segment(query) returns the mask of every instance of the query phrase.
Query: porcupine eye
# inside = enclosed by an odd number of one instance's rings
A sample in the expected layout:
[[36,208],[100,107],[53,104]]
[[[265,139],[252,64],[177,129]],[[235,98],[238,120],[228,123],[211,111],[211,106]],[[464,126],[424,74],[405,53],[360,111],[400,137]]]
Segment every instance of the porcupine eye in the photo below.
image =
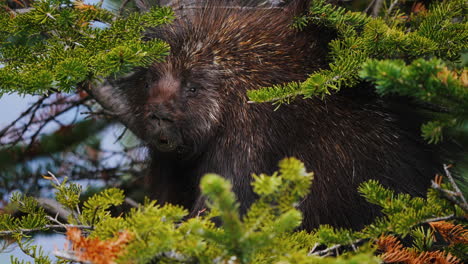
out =
[[187,96],[192,97],[196,96],[198,93],[200,89],[200,86],[198,84],[194,83],[187,83],[186,88],[186,92]]

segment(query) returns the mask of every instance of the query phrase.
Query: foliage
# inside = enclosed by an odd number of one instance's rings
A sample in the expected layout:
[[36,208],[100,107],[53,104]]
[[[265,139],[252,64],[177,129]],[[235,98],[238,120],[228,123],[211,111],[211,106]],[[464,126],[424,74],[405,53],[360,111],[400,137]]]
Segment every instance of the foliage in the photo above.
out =
[[0,23],[2,27],[0,34],[0,61],[3,65],[0,69],[0,93],[15,92],[22,94],[31,94],[44,93],[48,91],[62,91],[69,92],[79,87],[81,83],[111,76],[121,75],[127,73],[137,66],[146,66],[155,61],[161,60],[169,51],[168,45],[160,40],[144,40],[142,34],[146,28],[160,25],[171,21],[173,17],[172,11],[168,8],[154,8],[150,11],[141,15],[135,13],[124,18],[93,5],[86,5],[82,1],[60,0],[49,0],[45,1],[34,1],[29,12],[18,13],[13,11],[8,12],[0,11]]
[[[83,1],[57,0],[35,1],[0,1],[0,96],[9,93],[24,95],[39,95],[37,101],[17,119],[0,131],[0,196],[4,196],[13,190],[20,190],[31,194],[40,192],[43,186],[39,175],[47,171],[67,170],[67,176],[73,179],[82,178],[103,179],[107,181],[118,178],[123,185],[129,177],[129,171],[139,167],[138,161],[129,158],[129,153],[111,153],[102,147],[101,133],[113,124],[111,118],[95,120],[83,120],[86,115],[93,114],[97,116],[100,109],[92,98],[83,89],[112,75],[119,75],[127,73],[137,66],[146,66],[165,57],[169,51],[168,45],[158,40],[145,40],[143,33],[148,27],[154,27],[171,21],[174,13],[168,8],[154,8],[143,15],[132,13],[122,16],[101,8],[102,1],[94,5],[87,5]],[[118,170],[107,162],[111,156],[120,159]],[[29,8],[25,3],[32,4]]]
[[[311,232],[297,231],[303,218],[297,207],[302,198],[309,192],[313,177],[298,160],[292,158],[281,161],[278,173],[253,175],[252,187],[259,198],[243,216],[239,212],[235,196],[228,181],[217,175],[206,175],[201,182],[201,189],[207,200],[209,210],[187,220],[188,210],[169,204],[162,206],[155,201],[148,200],[124,214],[115,214],[113,210],[125,200],[124,191],[116,188],[107,189],[82,202],[82,187],[65,179],[61,183],[53,175],[44,177],[54,182],[55,198],[70,214],[66,222],[47,215],[34,198],[18,193],[12,195],[11,204],[21,213],[14,215],[0,212],[0,235],[14,240],[37,263],[53,263],[52,259],[32,243],[31,233],[52,230],[67,231],[71,245],[56,253],[58,263],[85,261],[100,263],[205,263],[373,263],[400,261],[411,263],[438,260],[454,263],[466,261],[466,212],[454,201],[440,198],[440,192],[430,189],[426,198],[397,194],[375,181],[364,182],[358,189],[366,199],[382,208],[382,216],[360,231],[339,229],[324,225]],[[294,26],[299,30],[316,23],[337,31],[337,38],[329,44],[330,68],[312,73],[305,82],[281,85],[248,92],[251,101],[283,103],[299,95],[324,97],[343,88],[350,89],[365,80],[375,82],[378,94],[399,94],[437,105],[442,111],[423,127],[423,136],[433,144],[441,141],[444,128],[462,128],[467,119],[467,75],[464,63],[458,63],[460,54],[466,51],[467,36],[464,0],[443,1],[432,5],[430,9],[412,13],[406,17],[397,9],[389,10],[384,17],[372,18],[361,13],[351,12],[319,0],[313,2],[307,14],[296,19]],[[148,65],[163,58],[170,51],[166,44],[157,40],[146,40],[142,34],[145,30],[171,21],[174,14],[167,8],[155,8],[145,14],[130,14],[124,17],[80,1],[60,0],[35,1],[28,13],[7,9],[0,13],[0,56],[0,93],[18,92],[22,94],[34,94],[74,91],[100,79],[128,73],[135,67]],[[89,126],[92,121],[83,121],[72,127],[78,136],[70,144],[76,144],[88,135],[105,127],[105,123]],[[60,152],[60,132],[51,137],[41,136],[39,153]],[[3,149],[0,154],[6,156],[5,166],[17,162],[16,155],[10,156]],[[452,184],[444,184],[444,191],[462,196]],[[411,246],[401,244],[396,237],[412,242]],[[7,150],[20,154],[23,146]],[[83,133],[82,127],[90,127],[90,133]],[[445,245],[434,238],[441,235]],[[13,257],[11,263],[23,263]]]
[[378,248],[384,252],[381,256],[385,263],[406,263],[410,264],[417,263],[438,263],[457,264],[461,262],[458,259],[450,254],[451,253],[446,254],[440,251],[424,252],[418,252],[404,247],[395,237],[391,236],[382,236],[377,242]]
[[377,92],[383,95],[394,93],[404,96],[409,96],[417,98],[422,101],[438,105],[444,109],[445,113],[440,115],[437,119],[426,124],[422,128],[422,136],[431,143],[439,143],[442,139],[442,129],[445,127],[455,127],[463,125],[468,119],[468,72],[466,69],[458,70],[450,70],[442,60],[434,58],[429,60],[421,59],[414,60],[410,65],[405,65],[405,62],[401,60],[370,60],[365,63],[361,72],[361,76],[365,78],[373,81],[376,85]]
[[[115,259],[119,263],[254,263],[381,263],[372,244],[376,243],[383,252],[382,258],[389,261],[395,258],[400,261],[427,258],[446,259],[458,264],[464,253],[458,249],[467,245],[466,237],[467,231],[463,225],[446,222],[431,222],[432,229],[423,225],[425,220],[436,217],[461,216],[465,213],[458,206],[438,197],[434,191],[430,191],[427,199],[410,197],[403,194],[395,194],[374,181],[362,184],[360,190],[369,201],[382,207],[384,216],[360,231],[355,231],[323,226],[309,233],[295,230],[301,225],[302,214],[296,208],[300,200],[309,192],[313,175],[307,172],[301,162],[291,157],[279,162],[279,171],[272,174],[255,176],[252,185],[259,198],[242,217],[239,213],[237,201],[229,182],[218,175],[208,174],[201,179],[201,190],[207,199],[208,211],[194,218],[186,219],[188,211],[180,207],[168,204],[161,206],[149,200],[123,215],[113,215],[111,209],[123,201],[123,192],[117,189],[108,189],[88,199],[83,204],[76,207],[81,190],[74,184],[64,182],[56,184],[56,198],[63,206],[75,211],[75,217],[57,226],[49,225],[59,220],[48,217],[33,198],[17,194],[12,197],[12,201],[26,215],[19,218],[6,214],[0,215],[0,234],[12,236],[25,252],[32,252],[30,240],[22,241],[32,231],[67,227],[67,234],[72,246],[54,253],[60,258],[59,262],[74,261],[91,261],[95,263],[111,263]],[[413,248],[405,248],[395,239],[396,235],[413,237],[415,242]],[[433,238],[435,231],[451,244],[444,249],[449,252],[440,251]],[[333,257],[324,257],[335,252],[340,252]],[[87,235],[82,234],[77,228],[85,230]],[[318,251],[319,246],[326,249]],[[48,260],[40,263],[52,263]]]
[[362,184],[359,189],[360,193],[365,197],[368,202],[379,205],[382,209],[385,216],[376,219],[374,223],[363,229],[362,232],[365,237],[377,237],[381,234],[390,233],[406,236],[411,232],[414,226],[422,222],[426,219],[440,217],[448,215],[454,212],[448,201],[439,198],[436,192],[431,189],[428,191],[427,198],[413,197],[407,194],[396,194],[392,191],[385,188],[375,180],[371,180]]
[[297,96],[302,95],[306,98],[317,96],[322,98],[345,87],[349,89],[365,80],[371,81],[376,84],[378,93],[382,95],[395,94],[412,97],[438,106],[445,112],[422,127],[422,136],[431,143],[438,143],[442,138],[442,129],[447,128],[461,128],[466,130],[465,124],[468,120],[467,109],[468,84],[467,80],[466,61],[462,64],[459,57],[468,48],[468,26],[464,12],[466,8],[465,1],[457,0],[434,2],[428,11],[422,6],[420,11],[406,16],[400,11],[391,12],[384,17],[371,18],[361,13],[348,11],[341,7],[337,7],[322,1],[313,1],[307,14],[296,19],[295,26],[300,30],[311,24],[321,24],[337,31],[337,38],[329,43],[329,68],[312,73],[302,84],[297,82],[249,91],[248,95],[251,101],[262,102],[284,103]]
[[71,243],[71,254],[81,262],[102,263],[114,263],[115,259],[124,252],[126,244],[132,239],[132,234],[127,231],[120,232],[117,238],[108,240],[101,240],[98,238],[91,238],[82,236],[81,230],[74,228],[67,229],[67,238]]

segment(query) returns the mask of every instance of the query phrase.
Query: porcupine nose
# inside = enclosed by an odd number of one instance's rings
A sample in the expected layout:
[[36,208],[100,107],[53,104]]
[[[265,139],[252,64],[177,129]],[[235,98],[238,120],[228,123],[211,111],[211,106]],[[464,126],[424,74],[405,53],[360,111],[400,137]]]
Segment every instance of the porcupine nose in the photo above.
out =
[[164,152],[168,151],[172,151],[176,146],[176,141],[174,137],[174,120],[172,116],[163,106],[159,105],[152,105],[151,113],[149,113],[148,117],[152,128],[153,136],[152,140],[155,144],[158,149]]

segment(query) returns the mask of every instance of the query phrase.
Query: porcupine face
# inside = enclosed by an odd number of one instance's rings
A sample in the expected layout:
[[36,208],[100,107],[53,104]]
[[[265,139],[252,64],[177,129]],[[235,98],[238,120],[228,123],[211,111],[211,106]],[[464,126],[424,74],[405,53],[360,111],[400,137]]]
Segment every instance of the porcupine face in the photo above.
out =
[[[143,84],[146,96],[142,109],[146,135],[146,141],[158,151],[168,153],[175,152],[181,154],[189,154],[199,152],[215,134],[216,128],[220,125],[222,99],[220,95],[222,83],[217,68],[213,67],[212,63],[207,63],[208,58],[202,49],[202,44],[190,37],[178,36],[172,27],[165,32],[165,40],[171,45],[171,53],[164,62],[152,65],[145,74]],[[179,26],[178,30],[187,30]]]
[[148,142],[161,152],[195,152],[205,144],[209,140],[220,121],[220,106],[219,93],[214,80],[205,80],[210,74],[201,69],[187,68],[178,68],[174,62],[176,58],[177,54],[173,54],[166,63],[150,69],[145,80],[145,87],[147,90],[147,99],[144,106],[144,119],[145,119]]
[[164,62],[152,65],[147,71],[140,86],[144,86],[146,96],[142,108],[147,142],[161,152],[189,152],[196,153],[217,136],[220,127],[226,130],[225,121],[240,116],[244,119],[249,118],[248,114],[235,114],[241,112],[245,113],[245,105],[247,101],[246,90],[302,78],[303,74],[299,58],[305,57],[297,49],[299,45],[291,37],[288,18],[279,16],[268,11],[262,11],[255,14],[237,10],[218,9],[213,7],[187,16],[165,28],[155,30],[149,37],[162,39],[170,45],[171,52]]

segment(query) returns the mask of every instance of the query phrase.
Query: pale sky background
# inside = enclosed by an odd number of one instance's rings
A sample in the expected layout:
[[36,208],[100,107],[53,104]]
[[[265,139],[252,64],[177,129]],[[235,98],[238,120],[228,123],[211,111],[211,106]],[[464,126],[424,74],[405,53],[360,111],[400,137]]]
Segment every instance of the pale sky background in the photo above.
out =
[[[31,96],[20,96],[16,94],[9,95],[3,95],[0,99],[0,129],[11,122],[19,116],[29,105],[35,101],[35,97]],[[34,244],[42,245],[44,252],[52,252],[56,248],[62,249],[66,240],[65,240],[64,236],[58,235],[36,235]],[[17,256],[21,259],[28,261],[32,261],[33,259],[23,254],[20,249],[16,246],[12,246],[3,253],[0,253],[0,264],[6,264],[11,263],[10,258],[11,255]]]
[[27,108],[27,106],[35,101],[37,97],[31,96],[20,96],[16,94],[4,94],[0,99],[0,128],[5,126],[18,117],[21,113],[23,111]]
[[[0,130],[18,117],[30,104],[34,102],[37,97],[31,96],[20,96],[16,94],[4,94],[0,99]],[[44,252],[52,254],[55,248],[62,249],[66,240],[63,235],[46,235],[40,234],[35,236],[34,244],[41,245],[44,251]],[[22,260],[34,262],[31,258],[22,253],[20,249],[16,246],[12,246],[3,253],[0,253],[0,264],[6,264],[11,263],[10,256],[13,255]],[[114,144],[116,137],[122,130],[121,128],[112,127],[105,131],[106,135],[103,140],[103,145],[108,149],[118,150],[120,146]],[[111,4],[112,0],[105,0],[103,4],[103,8],[110,9],[114,9],[119,6],[117,3]],[[90,4],[96,3],[100,0],[86,0],[83,2]],[[66,113],[63,117],[66,118]]]
[[[21,113],[27,109],[29,105],[37,100],[37,96],[20,96],[16,94],[10,94],[0,97],[0,130],[18,117]],[[65,236],[58,234],[45,235],[43,234],[39,234],[34,237],[34,244],[42,246],[43,250],[51,256],[55,249],[63,249],[66,241]],[[117,151],[121,149],[119,144],[115,144],[116,139],[122,131],[121,127],[112,126],[103,132],[104,134],[102,145],[105,149]],[[16,245],[12,245],[7,250],[0,254],[0,264],[6,264],[11,263],[10,256],[13,255],[19,258],[19,260],[32,261],[32,258],[24,254]],[[74,116],[74,110],[68,114],[66,113],[61,116],[60,120],[71,120]],[[83,185],[83,189],[86,189],[86,187],[91,181],[85,180],[87,181],[79,181],[79,184]],[[46,132],[54,131],[57,127],[56,126],[47,128]],[[118,162],[118,158],[113,160],[108,160],[108,164],[112,166],[112,162]],[[97,181],[92,181],[94,185]]]
[[[0,130],[18,117],[21,113],[27,109],[29,105],[37,100],[38,96],[20,96],[16,94],[10,94],[0,97]],[[34,243],[43,247],[44,252],[48,252],[52,256],[54,249],[63,249],[64,245],[66,241],[63,235],[55,234],[48,235],[40,234],[34,237]],[[102,145],[105,149],[117,151],[121,149],[119,144],[114,144],[117,138],[122,131],[122,128],[113,126],[103,132],[104,134]],[[32,261],[32,259],[24,254],[22,252],[16,245],[12,245],[4,252],[0,254],[0,264],[6,264],[11,263],[10,256],[13,255],[17,257],[21,260]],[[61,120],[66,120],[74,117],[74,113],[73,111],[68,114],[63,114]],[[79,181],[79,184],[83,185],[83,190],[91,181]],[[118,158],[114,160],[109,160],[107,164],[112,165],[112,162],[118,162]],[[51,127],[45,130],[54,131],[56,127]],[[97,183],[93,180],[93,184]]]

